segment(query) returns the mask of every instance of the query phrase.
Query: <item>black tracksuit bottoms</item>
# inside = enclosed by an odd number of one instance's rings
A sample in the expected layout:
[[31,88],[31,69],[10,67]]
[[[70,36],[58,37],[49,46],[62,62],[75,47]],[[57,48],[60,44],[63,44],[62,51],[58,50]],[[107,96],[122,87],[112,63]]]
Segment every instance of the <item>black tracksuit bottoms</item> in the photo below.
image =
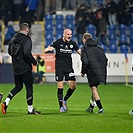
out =
[[15,95],[21,91],[23,87],[23,82],[26,88],[26,97],[27,103],[28,105],[32,105],[33,103],[33,76],[31,71],[29,71],[21,75],[14,75],[15,86],[10,92],[8,96],[11,100]]

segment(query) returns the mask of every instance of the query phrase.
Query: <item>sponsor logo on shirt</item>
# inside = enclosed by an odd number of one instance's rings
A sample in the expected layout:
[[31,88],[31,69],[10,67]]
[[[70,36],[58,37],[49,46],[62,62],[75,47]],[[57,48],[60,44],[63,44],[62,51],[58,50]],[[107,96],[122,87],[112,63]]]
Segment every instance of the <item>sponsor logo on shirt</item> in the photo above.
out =
[[64,49],[60,49],[60,52],[65,53],[72,53],[72,50]]

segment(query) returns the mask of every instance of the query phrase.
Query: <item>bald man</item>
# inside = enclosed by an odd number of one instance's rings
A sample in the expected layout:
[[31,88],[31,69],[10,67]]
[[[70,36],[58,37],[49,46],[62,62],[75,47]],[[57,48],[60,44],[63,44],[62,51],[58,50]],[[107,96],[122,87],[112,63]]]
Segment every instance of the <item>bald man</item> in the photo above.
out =
[[[78,54],[80,54],[80,50],[75,42],[71,40],[72,35],[72,31],[69,29],[65,29],[63,33],[63,37],[59,39],[58,39],[45,49],[44,52],[45,53],[54,49],[55,49],[56,52],[55,57],[56,57],[55,64],[55,68],[56,74],[55,74],[58,87],[57,94],[59,104],[60,112],[64,112],[68,110],[67,105],[67,101],[73,93],[76,88],[75,76],[72,64],[72,60],[71,55],[74,49]],[[67,81],[69,85],[69,89],[68,89],[66,94],[64,98],[63,99],[63,95],[64,81],[63,80],[65,76],[65,81]]]

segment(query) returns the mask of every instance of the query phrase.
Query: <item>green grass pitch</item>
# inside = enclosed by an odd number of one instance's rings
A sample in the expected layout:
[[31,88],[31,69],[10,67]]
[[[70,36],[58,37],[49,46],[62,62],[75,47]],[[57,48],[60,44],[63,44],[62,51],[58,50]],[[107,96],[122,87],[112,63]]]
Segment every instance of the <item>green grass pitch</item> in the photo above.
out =
[[[68,111],[64,113],[59,113],[59,108],[57,98],[57,84],[34,84],[34,106],[43,113],[40,115],[27,115],[27,107],[25,95],[26,93],[25,88],[17,95],[13,98],[9,105],[6,116],[0,113],[0,133],[39,133],[44,132],[49,133],[47,132],[55,133],[53,132],[61,133],[59,132],[76,133],[80,132],[85,133],[129,133],[133,132],[133,116],[130,116],[128,112],[133,106],[133,85],[127,86],[123,84],[107,84],[106,86],[102,85],[99,86],[99,93],[105,112],[102,114],[94,114],[98,110],[97,106],[94,110],[94,113],[89,113],[85,111],[89,104],[90,96],[91,98],[91,93],[90,89],[87,84],[77,84],[77,88],[72,97],[68,101]],[[4,93],[3,102],[10,91],[14,86],[13,84],[0,84],[0,92]],[[64,84],[64,95],[68,88],[68,84]]]

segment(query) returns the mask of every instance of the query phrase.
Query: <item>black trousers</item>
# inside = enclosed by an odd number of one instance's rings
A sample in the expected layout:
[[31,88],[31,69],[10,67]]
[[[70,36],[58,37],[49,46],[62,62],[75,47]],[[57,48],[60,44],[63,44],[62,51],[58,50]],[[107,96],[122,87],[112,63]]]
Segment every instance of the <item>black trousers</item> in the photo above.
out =
[[33,76],[31,71],[30,71],[28,72],[27,72],[21,75],[14,75],[15,85],[15,86],[10,92],[8,96],[11,100],[15,95],[21,91],[23,87],[23,82],[26,88],[26,95],[27,103],[28,105],[32,105],[33,103]]

